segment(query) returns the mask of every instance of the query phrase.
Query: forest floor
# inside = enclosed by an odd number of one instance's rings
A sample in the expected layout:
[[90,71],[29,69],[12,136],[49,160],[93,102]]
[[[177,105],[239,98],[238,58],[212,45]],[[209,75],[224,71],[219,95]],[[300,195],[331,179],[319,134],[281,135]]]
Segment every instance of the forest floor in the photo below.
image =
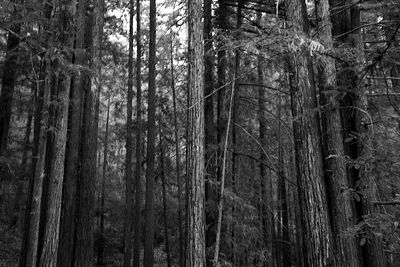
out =
[[11,267],[18,266],[18,262],[20,250],[21,239],[20,232],[16,229],[10,229],[8,224],[1,220],[0,221],[0,267]]

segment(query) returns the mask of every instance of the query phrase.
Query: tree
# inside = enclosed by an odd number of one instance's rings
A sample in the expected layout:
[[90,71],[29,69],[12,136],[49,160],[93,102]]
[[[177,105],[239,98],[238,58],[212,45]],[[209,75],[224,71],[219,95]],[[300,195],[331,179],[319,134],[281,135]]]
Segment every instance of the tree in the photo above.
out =
[[188,47],[189,51],[188,100],[189,105],[188,118],[188,130],[190,137],[190,141],[188,149],[188,171],[190,171],[188,177],[188,211],[187,248],[187,259],[186,266],[192,267],[205,265],[205,221],[204,201],[205,197],[204,186],[204,109],[202,100],[204,95],[203,64],[203,58],[204,54],[203,45],[202,10],[202,0],[188,1],[188,24],[189,40]]
[[149,78],[148,101],[148,115],[147,138],[147,150],[146,189],[145,216],[145,236],[144,259],[144,266],[152,267],[154,264],[154,193],[155,167],[155,131],[156,95],[156,20],[156,0],[150,0],[150,29],[149,52]]
[[133,235],[133,181],[132,168],[133,146],[132,123],[132,113],[133,91],[133,39],[134,41],[133,32],[134,6],[134,1],[130,0],[130,7],[129,38],[128,72],[127,106],[126,140],[126,150],[125,173],[126,184],[125,199],[125,224],[124,247],[125,250],[124,255],[124,267],[128,267],[131,266],[132,255]]
[[[318,114],[314,111],[317,105],[316,100],[316,94],[312,76],[313,72],[312,64],[310,58],[305,50],[301,49],[292,55],[289,60],[289,76],[291,100],[291,105],[293,120],[293,131],[296,160],[297,177],[303,232],[303,239],[305,244],[303,249],[306,259],[306,265],[313,266],[325,266],[333,263],[332,246],[332,235],[330,225],[326,186],[324,178],[324,171],[321,138]],[[305,38],[309,33],[309,27],[307,17],[305,1],[301,0],[290,0],[285,2],[287,19]]]

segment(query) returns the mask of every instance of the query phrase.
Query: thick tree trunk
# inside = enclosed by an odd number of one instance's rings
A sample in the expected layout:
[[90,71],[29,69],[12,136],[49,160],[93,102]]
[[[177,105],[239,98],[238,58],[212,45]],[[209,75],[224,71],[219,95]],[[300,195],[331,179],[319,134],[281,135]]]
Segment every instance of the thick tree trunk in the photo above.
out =
[[132,169],[133,147],[132,122],[132,113],[133,91],[133,39],[134,41],[133,32],[134,6],[134,1],[130,0],[130,6],[129,39],[129,45],[128,68],[128,78],[127,101],[127,112],[126,135],[126,146],[125,177],[126,181],[125,200],[125,217],[124,250],[124,256],[123,267],[129,267],[131,266],[133,242],[133,181]]
[[[339,41],[351,48],[355,48],[358,51],[357,60],[352,62],[347,62],[342,65],[343,70],[339,71],[338,80],[338,87],[345,92],[346,92],[340,104],[342,105],[341,113],[344,135],[346,139],[357,134],[357,139],[345,143],[344,150],[345,154],[352,160],[356,160],[361,163],[359,168],[355,168],[354,164],[347,166],[347,173],[349,181],[349,186],[361,195],[361,201],[355,202],[355,216],[360,219],[356,223],[366,220],[375,216],[377,211],[371,202],[376,201],[377,195],[377,185],[368,168],[369,162],[372,158],[370,148],[372,146],[370,138],[369,119],[368,115],[364,112],[367,108],[367,101],[365,93],[364,82],[359,80],[358,73],[360,73],[364,57],[360,30],[358,28],[360,25],[360,11],[358,5],[355,5],[350,8],[332,17],[333,30],[333,35],[341,35]],[[386,266],[386,261],[384,257],[382,243],[382,238],[376,235],[369,229],[363,229],[367,235],[360,237],[360,241],[365,238],[366,242],[362,249],[362,265],[374,267]],[[344,1],[334,0],[330,0],[330,5],[346,6],[355,2],[352,0]],[[343,34],[351,31],[352,34]]]
[[[318,115],[315,111],[317,106],[315,90],[313,82],[313,68],[307,51],[302,47],[299,52],[293,52],[289,61],[289,76],[293,121],[293,129],[296,159],[296,164],[302,222],[304,228],[303,237],[304,246],[303,250],[306,256],[306,263],[310,266],[326,266],[334,263],[332,252],[332,236],[329,219],[328,201],[324,176],[324,170],[319,121]],[[308,24],[305,1],[301,0],[290,0],[285,1],[286,13],[288,21],[304,34],[308,35]]]
[[188,151],[188,208],[187,212],[188,222],[187,236],[188,240],[187,249],[187,261],[186,266],[191,267],[196,267],[205,266],[205,218],[204,201],[205,197],[204,186],[204,110],[202,99],[204,95],[204,70],[203,59],[204,55],[203,44],[202,9],[202,0],[194,0],[188,2],[188,22],[189,42],[188,46],[189,52],[189,72],[188,79],[189,93],[188,97],[189,101],[188,128],[190,140]]
[[144,259],[144,266],[152,267],[154,264],[154,253],[153,249],[154,245],[154,191],[155,169],[155,131],[156,95],[156,39],[156,0],[150,0],[150,28],[149,51],[149,78],[148,101],[148,121],[147,144],[147,158],[146,181],[146,192],[145,215],[145,236]]
[[[95,120],[95,110],[94,106],[95,100],[94,98],[95,94],[91,85],[91,77],[86,73],[84,73],[83,80],[84,95],[82,119],[82,125],[81,142],[82,148],[81,171],[78,183],[78,197],[79,201],[78,210],[78,216],[76,224],[75,256],[75,266],[79,267],[88,266],[92,266],[94,258],[93,256],[94,236],[93,226],[94,212],[94,183],[96,168],[96,141],[97,135],[96,128],[94,124]],[[85,9],[86,17],[84,30],[85,30],[84,46],[85,52],[85,65],[92,68],[91,50],[93,45],[92,34],[93,21],[92,2],[88,2],[87,9]]]
[[[349,191],[350,189],[346,169],[342,130],[341,132],[342,125],[339,107],[339,103],[336,97],[337,95],[334,91],[336,87],[336,70],[334,58],[325,57],[320,59],[318,66],[318,79],[321,104],[324,108],[322,111],[322,132],[324,147],[324,155],[325,163],[330,215],[335,246],[335,258],[339,266],[361,266],[362,264],[359,260],[360,253],[359,248],[361,248],[354,235],[343,234],[356,224],[356,216],[354,213],[352,200]],[[330,17],[328,0],[321,0],[316,4],[318,18],[317,19],[320,26],[319,36],[325,49],[333,49],[332,28]]]
[[142,165],[141,167],[142,159],[142,120],[141,116],[142,102],[141,81],[142,77],[141,75],[142,55],[141,32],[141,13],[140,0],[136,0],[136,17],[137,21],[136,42],[137,57],[136,64],[136,79],[137,101],[136,107],[137,113],[136,151],[136,158],[135,181],[135,191],[134,224],[134,237],[133,260],[133,267],[139,267],[140,263],[141,225],[141,205],[142,191],[141,187]]

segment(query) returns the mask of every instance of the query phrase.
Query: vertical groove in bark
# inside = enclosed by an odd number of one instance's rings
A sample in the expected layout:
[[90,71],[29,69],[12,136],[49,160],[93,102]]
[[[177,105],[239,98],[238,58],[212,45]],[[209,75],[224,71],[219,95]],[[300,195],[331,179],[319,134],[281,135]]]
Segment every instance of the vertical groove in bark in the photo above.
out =
[[[355,214],[359,219],[358,223],[373,217],[377,214],[377,210],[371,203],[377,199],[376,182],[370,171],[369,167],[371,158],[371,133],[368,125],[370,121],[369,115],[365,113],[367,110],[367,99],[366,99],[364,83],[358,75],[361,71],[364,57],[360,29],[356,30],[360,25],[360,11],[358,5],[355,5],[350,8],[332,17],[333,31],[334,35],[342,35],[339,41],[349,47],[357,50],[357,59],[348,61],[341,65],[342,69],[337,78],[339,87],[346,92],[341,101],[341,114],[344,134],[344,138],[356,134],[357,138],[351,142],[345,142],[344,151],[351,161],[359,161],[361,166],[358,170],[352,165],[347,166],[347,172],[350,186],[355,190],[361,194],[361,201],[355,203]],[[385,266],[386,264],[384,257],[381,237],[375,235],[372,231],[373,229],[365,228],[366,237],[367,242],[362,248],[362,262],[363,266]],[[355,2],[352,0],[348,0],[343,2],[338,0],[330,0],[331,5],[344,6]],[[351,32],[351,34],[343,34],[347,32]]]
[[133,147],[132,122],[132,113],[133,91],[133,30],[134,8],[134,1],[130,0],[129,3],[130,10],[129,12],[130,16],[129,23],[129,44],[128,67],[128,78],[127,101],[127,112],[126,135],[126,150],[125,173],[126,186],[125,195],[125,218],[124,249],[125,249],[124,254],[123,267],[130,267],[132,258],[133,236],[133,180],[132,169]]
[[155,169],[155,124],[156,102],[156,27],[156,0],[150,0],[150,28],[149,51],[149,78],[148,101],[148,122],[147,145],[147,158],[146,181],[146,192],[145,215],[145,237],[144,260],[144,266],[152,267],[154,264],[154,208],[154,191]]
[[136,41],[137,58],[136,65],[136,79],[137,101],[136,108],[137,118],[136,153],[135,185],[135,200],[134,215],[135,219],[134,224],[134,236],[133,259],[133,267],[139,267],[140,263],[140,258],[141,222],[141,202],[142,194],[141,183],[142,169],[141,165],[142,161],[142,151],[141,147],[142,133],[142,125],[141,110],[142,106],[141,77],[142,54],[141,31],[141,13],[140,0],[136,0],[136,18],[137,22]]
[[[302,222],[304,229],[303,235],[304,239],[304,250],[306,257],[306,261],[309,266],[325,266],[333,264],[332,251],[332,241],[328,211],[326,190],[321,142],[321,137],[318,116],[315,111],[317,105],[314,85],[312,76],[313,72],[311,61],[303,47],[300,51],[292,54],[289,61],[289,76],[291,100],[292,104],[293,127],[298,185],[300,194],[300,206],[302,213]],[[308,23],[305,2],[302,0],[289,0],[285,2],[287,18],[291,24],[295,25],[302,34],[308,35]]]
[[188,165],[188,191],[189,199],[188,208],[188,228],[187,233],[188,237],[187,252],[187,261],[186,266],[191,267],[199,267],[205,265],[205,231],[204,226],[205,222],[204,199],[205,199],[204,192],[204,109],[202,100],[204,95],[204,69],[203,60],[204,56],[203,43],[202,10],[202,0],[194,0],[188,2],[188,24],[189,41],[188,45],[189,53],[189,72],[188,79],[189,90],[188,123],[189,121],[188,129],[191,140],[189,144]]

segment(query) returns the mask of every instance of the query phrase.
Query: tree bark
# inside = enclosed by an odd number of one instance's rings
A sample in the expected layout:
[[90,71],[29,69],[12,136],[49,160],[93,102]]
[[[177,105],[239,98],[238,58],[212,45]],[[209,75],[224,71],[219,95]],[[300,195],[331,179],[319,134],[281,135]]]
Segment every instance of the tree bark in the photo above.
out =
[[140,253],[141,227],[141,205],[142,191],[141,187],[142,165],[142,120],[141,116],[142,102],[141,82],[142,76],[141,77],[142,54],[141,31],[141,13],[140,0],[136,0],[136,17],[137,21],[136,42],[137,57],[136,64],[136,79],[137,101],[136,107],[137,113],[137,122],[136,145],[136,158],[135,181],[135,204],[134,213],[135,211],[134,220],[134,237],[133,260],[133,267],[139,267],[140,263]]
[[189,144],[188,153],[188,207],[187,252],[187,259],[186,266],[191,267],[196,267],[205,266],[205,218],[204,201],[205,197],[204,180],[204,109],[202,100],[204,95],[204,67],[203,60],[204,56],[203,43],[202,8],[202,0],[188,1],[188,27],[189,41],[188,45],[189,53],[189,69],[188,82],[189,90],[188,123],[189,121],[188,129],[191,141]]
[[[337,85],[336,78],[336,69],[334,59],[329,57],[322,57],[318,65],[318,81],[320,93],[320,98],[323,108],[321,116],[322,118],[322,132],[324,147],[324,155],[325,163],[330,215],[335,246],[335,258],[339,266],[360,266],[363,264],[359,260],[360,251],[358,242],[354,236],[344,233],[356,224],[356,216],[354,213],[352,200],[349,192],[350,188],[347,176],[342,131],[342,123],[340,115],[339,104],[335,90]],[[316,4],[317,12],[317,21],[320,26],[319,37],[326,50],[333,49],[332,26],[329,9],[330,7],[328,0],[321,0]]]
[[105,182],[107,178],[108,172],[108,163],[107,159],[108,155],[108,145],[109,125],[110,105],[111,95],[108,98],[107,110],[106,121],[106,125],[104,141],[103,165],[103,170],[101,183],[100,204],[100,215],[99,232],[100,234],[97,255],[97,266],[104,266],[104,216],[105,194]]
[[146,192],[145,215],[145,236],[144,259],[144,266],[152,267],[154,264],[154,208],[154,191],[155,169],[155,127],[156,99],[156,43],[156,0],[150,0],[150,29],[149,52],[149,78],[148,101],[148,122],[147,145],[147,158],[146,181]]
[[[332,236],[329,219],[328,201],[324,176],[324,170],[319,119],[315,111],[317,106],[315,90],[313,82],[313,69],[308,53],[304,48],[300,48],[300,51],[292,53],[289,60],[289,76],[291,101],[293,120],[293,130],[296,159],[296,164],[299,193],[299,198],[303,229],[304,227],[303,236],[304,245],[303,250],[306,256],[306,263],[310,266],[326,266],[334,263],[332,252]],[[302,0],[287,0],[285,4],[287,18],[290,24],[297,28],[301,34],[308,36],[309,30],[305,2]]]
[[130,0],[129,4],[130,8],[129,37],[129,45],[128,68],[128,78],[127,101],[127,112],[126,135],[126,154],[125,169],[126,167],[125,176],[126,181],[125,202],[125,217],[124,250],[124,256],[123,267],[129,267],[131,266],[133,242],[133,182],[132,168],[133,148],[132,121],[132,113],[133,91],[133,39],[134,41],[133,32],[134,6],[134,1]]

